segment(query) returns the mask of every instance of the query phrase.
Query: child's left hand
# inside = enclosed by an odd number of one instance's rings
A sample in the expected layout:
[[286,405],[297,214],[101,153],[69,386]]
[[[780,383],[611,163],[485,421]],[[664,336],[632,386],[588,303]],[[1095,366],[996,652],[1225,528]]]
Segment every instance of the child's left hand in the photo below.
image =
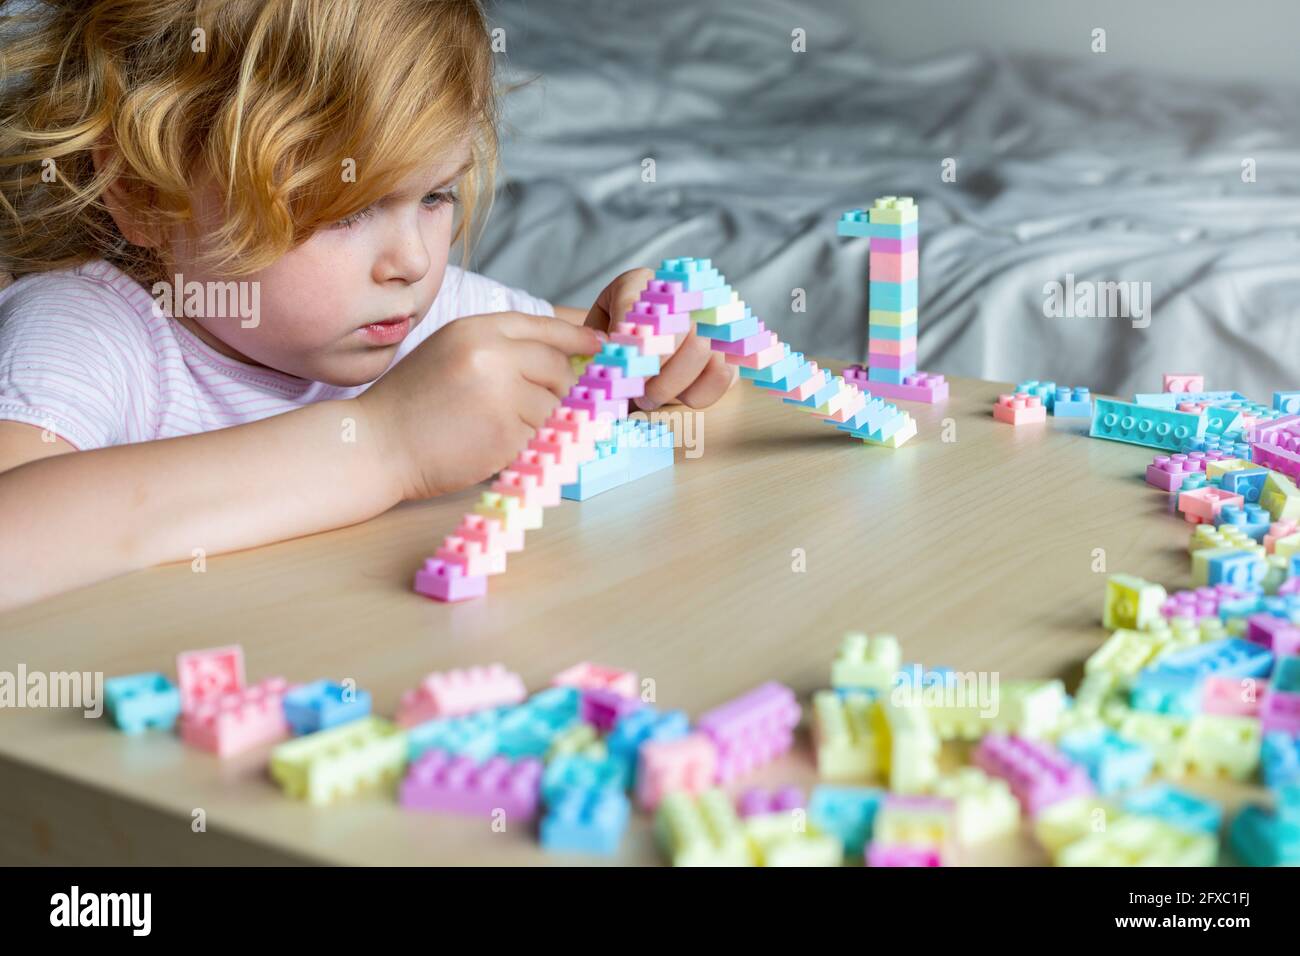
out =
[[[677,401],[693,408],[707,407],[717,401],[739,379],[738,368],[725,362],[724,354],[711,350],[710,340],[696,335],[693,326],[671,356],[662,357],[660,373],[646,381],[645,397],[635,399],[635,404],[644,411],[650,411],[664,404]],[[654,275],[652,270],[643,268],[630,270],[618,276],[600,293],[583,322],[587,326],[606,333],[626,315]]]

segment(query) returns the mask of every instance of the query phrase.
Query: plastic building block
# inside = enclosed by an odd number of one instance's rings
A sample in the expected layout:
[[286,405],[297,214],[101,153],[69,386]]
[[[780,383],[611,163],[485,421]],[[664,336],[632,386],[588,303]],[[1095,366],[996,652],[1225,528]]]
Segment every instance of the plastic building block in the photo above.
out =
[[1016,394],[1005,394],[999,396],[993,408],[993,417],[998,421],[1015,426],[1045,422],[1047,413],[1046,408],[1039,398],[1030,395]]
[[1244,400],[1245,396],[1237,392],[1228,390],[1181,393],[1140,393],[1135,396],[1135,404],[1173,410],[1180,404],[1190,402],[1208,404]]
[[347,723],[281,744],[272,751],[270,759],[270,774],[290,798],[303,799],[314,805],[325,805],[338,797],[393,783],[400,778],[407,761],[407,744],[404,733],[387,721],[376,717],[364,715]]
[[885,764],[890,790],[899,794],[912,794],[925,792],[938,777],[937,761],[940,743],[930,723],[927,711],[914,701],[896,700],[893,696],[880,702],[880,710],[887,736],[881,751]]
[[806,808],[807,804],[802,790],[796,786],[787,786],[774,791],[770,791],[762,788],[751,788],[743,792],[737,802],[738,813],[745,818],[767,814],[781,814],[793,810]]
[[1103,612],[1103,626],[1108,629],[1145,629],[1159,619],[1162,607],[1168,595],[1163,587],[1132,575],[1112,574],[1107,582]]
[[935,795],[953,802],[954,836],[958,846],[966,847],[1015,833],[1019,827],[1020,808],[1006,781],[986,774],[980,768],[967,766],[936,780],[933,790]]
[[572,790],[597,790],[601,789],[624,790],[627,785],[626,775],[620,761],[607,755],[603,759],[580,754],[557,756],[546,765],[541,784],[541,790],[544,801],[551,803],[558,799],[562,792]]
[[224,647],[180,653],[177,658],[178,685],[183,710],[187,710],[200,702],[209,701],[243,690],[245,686],[244,658],[242,649],[238,644]]
[[1178,672],[1173,672],[1152,668],[1139,673],[1133,683],[1130,699],[1131,709],[1190,716],[1200,711],[1202,706],[1202,687],[1200,679],[1196,675]]
[[1140,785],[1151,772],[1154,761],[1152,755],[1145,747],[1127,740],[1108,728],[1103,730],[1074,732],[1060,737],[1056,744],[1066,758],[1085,767],[1098,793],[1107,794]]
[[1193,832],[1201,832],[1217,836],[1222,820],[1222,809],[1218,804],[1164,784],[1154,784],[1128,794],[1123,800],[1122,807],[1126,812],[1140,816],[1154,816],[1177,828]]
[[540,760],[529,758],[513,762],[498,755],[481,764],[470,757],[435,749],[428,751],[412,764],[400,787],[400,803],[404,808],[489,817],[502,811],[508,821],[529,821],[537,815],[540,796],[540,782],[543,768]]
[[1184,830],[1171,825],[1156,817],[1127,815],[1115,820],[1102,831],[1092,833],[1061,849],[1056,858],[1059,866],[1214,866],[1217,860],[1217,841],[1212,835]]
[[833,835],[841,842],[844,856],[857,857],[862,855],[865,846],[872,836],[874,818],[886,794],[881,790],[861,787],[819,786],[813,790],[808,807],[809,819],[822,831]]
[[673,866],[753,866],[755,861],[744,826],[727,794],[717,789],[709,789],[697,795],[679,791],[666,794],[656,813],[654,829],[657,844]]
[[1259,726],[1266,733],[1279,731],[1295,735],[1300,734],[1300,693],[1280,691],[1271,688],[1262,695],[1259,710]]
[[1179,650],[1162,657],[1157,666],[1162,671],[1189,675],[1200,678],[1206,676],[1262,677],[1267,675],[1272,666],[1273,656],[1269,651],[1252,642],[1236,638],[1229,638]]
[[823,779],[840,782],[850,782],[873,778],[885,765],[881,753],[884,743],[884,728],[878,705],[865,697],[853,695],[842,697],[831,690],[815,693],[813,700],[813,737],[816,748],[818,772]]
[[994,776],[1005,779],[1023,810],[1032,816],[1048,805],[1066,798],[1090,793],[1093,789],[1085,769],[1067,759],[1048,745],[1018,737],[991,733],[984,738],[972,757],[972,763]]
[[1300,656],[1291,655],[1277,657],[1272,674],[1271,686],[1274,691],[1291,693],[1300,692]]
[[1124,442],[1175,452],[1180,451],[1182,442],[1189,438],[1202,438],[1207,426],[1207,417],[1134,404],[1101,399],[1096,399],[1090,433],[1092,437]]
[[847,634],[831,667],[830,680],[832,688],[882,691],[890,687],[901,662],[901,651],[895,635],[879,635],[872,637],[859,633]]
[[1126,815],[1112,800],[1089,794],[1064,799],[1046,807],[1033,819],[1033,832],[1036,839],[1052,857],[1056,858],[1062,849],[1077,842],[1090,834],[1104,831],[1110,824]]
[[1273,408],[1287,415],[1300,415],[1300,391],[1274,391],[1273,396]]
[[1203,714],[1190,719],[1184,744],[1184,757],[1187,771],[1207,776],[1225,776],[1238,780],[1245,780],[1257,771],[1260,757],[1262,721],[1251,718]]
[[462,567],[434,558],[427,558],[423,566],[416,574],[413,588],[419,593],[444,602],[453,602],[483,596],[486,592],[486,575],[467,575]]
[[619,761],[625,767],[627,787],[631,785],[641,747],[647,743],[671,741],[685,737],[689,732],[689,720],[683,711],[672,711],[661,713],[652,707],[644,706],[620,718],[606,740],[610,756]]
[[304,735],[338,726],[368,716],[371,710],[371,696],[369,692],[326,680],[321,680],[292,689],[284,697],[284,710],[286,719],[295,735]]
[[1249,866],[1291,866],[1300,865],[1300,824],[1290,822],[1261,806],[1247,806],[1241,810],[1234,819],[1230,829],[1230,843],[1234,852],[1240,861]]
[[1204,391],[1204,376],[1199,374],[1177,373],[1171,373],[1163,375],[1162,391],[1166,393],[1198,393]]
[[[1252,541],[1261,542],[1271,525],[1271,520],[1266,510],[1259,505],[1248,504],[1244,506],[1226,505],[1220,510],[1220,527],[1236,529],[1245,533]],[[1237,484],[1231,489],[1224,489],[1239,494],[1241,485]]]
[[1045,408],[1050,412],[1057,390],[1056,382],[1032,380],[1019,383],[1015,389],[1015,393],[1033,396],[1037,397]]
[[716,750],[717,782],[725,782],[752,771],[790,749],[793,742],[793,731],[800,719],[801,711],[793,691],[778,683],[770,682],[702,715],[697,722],[697,729],[712,741]]
[[1172,594],[1162,607],[1162,615],[1167,618],[1185,618],[1194,622],[1206,618],[1214,618],[1218,616],[1220,603],[1223,599],[1236,600],[1245,597],[1247,592],[1228,585],[1219,585],[1214,587],[1203,587],[1192,590],[1179,591]]
[[1268,682],[1251,677],[1209,677],[1204,680],[1201,692],[1201,708],[1205,713],[1229,716],[1240,716],[1257,717],[1261,696],[1268,687]]
[[403,694],[398,705],[397,724],[407,727],[435,719],[459,716],[470,713],[519,703],[526,698],[526,690],[520,675],[507,671],[501,663],[488,666],[429,673],[416,688]]
[[1300,785],[1300,737],[1281,731],[1272,731],[1264,734],[1261,746],[1261,762],[1262,774],[1265,784],[1271,788],[1277,788]]
[[1245,502],[1243,497],[1212,486],[1207,486],[1190,490],[1184,490],[1178,496],[1178,509],[1189,523],[1195,524],[1203,522],[1217,523],[1219,514],[1223,507],[1227,505],[1242,506]]
[[479,712],[461,717],[424,722],[407,728],[408,759],[414,761],[428,750],[439,749],[453,754],[469,756],[478,760],[485,760],[497,752],[500,726],[504,712],[500,710]]
[[540,824],[540,842],[547,851],[610,855],[617,851],[630,817],[630,802],[621,791],[607,789],[566,790],[553,802],[548,802],[548,809]]
[[598,760],[604,760],[608,754],[608,749],[594,726],[588,723],[581,722],[572,724],[555,735],[547,748],[545,759],[550,761],[567,756],[583,756]]
[[895,401],[911,401],[934,404],[944,401],[949,397],[949,384],[943,375],[921,372],[905,375],[900,383],[894,383],[870,380],[868,370],[859,365],[851,365],[842,372],[845,380],[879,398]]
[[497,752],[514,760],[524,757],[542,757],[548,752],[555,739],[579,722],[580,694],[575,689],[566,687],[552,687],[535,694],[524,703],[504,710],[498,728]]
[[642,703],[639,698],[625,696],[612,690],[598,688],[582,691],[580,716],[583,721],[601,731],[610,731],[622,717],[641,707]]
[[890,846],[874,842],[868,845],[866,853],[866,865],[870,867],[939,867],[943,865],[940,853],[935,848],[914,846]]
[[1207,464],[1207,456],[1200,451],[1187,454],[1157,455],[1147,469],[1146,478],[1148,484],[1168,492],[1177,492],[1182,489],[1186,479],[1193,475],[1203,475]]
[[1058,725],[1068,703],[1063,684],[1060,680],[1008,680],[1000,682],[997,713],[988,718],[988,725],[992,730],[1029,739],[1038,739],[1050,735]]
[[899,847],[904,846],[929,849],[937,853],[942,865],[955,862],[956,844],[955,804],[951,800],[936,796],[902,796],[890,795],[885,797],[875,817],[872,842],[883,847]]
[[1061,387],[1056,390],[1049,405],[1052,416],[1063,418],[1086,418],[1091,419],[1093,411],[1091,393],[1087,387],[1079,387],[1071,388]]
[[105,708],[114,725],[123,732],[132,735],[141,733],[147,729],[172,730],[181,714],[181,691],[161,673],[144,673],[112,678],[105,680],[103,690]]
[[292,732],[284,716],[283,699],[289,685],[281,678],[270,678],[258,684],[214,697],[202,696],[183,711],[180,720],[180,735],[186,744],[226,757],[234,755],[262,745],[280,742]]
[[552,680],[553,686],[570,686],[580,690],[599,689],[607,689],[628,697],[637,697],[639,690],[636,672],[588,662],[581,662],[557,674]]
[[637,804],[644,809],[653,811],[667,793],[677,791],[700,793],[712,786],[717,778],[718,756],[713,741],[703,734],[695,733],[674,740],[651,742],[642,745],[639,751],[636,785]]
[[754,815],[745,819],[743,826],[757,864],[766,867],[787,867],[838,866],[842,861],[842,847],[838,837],[824,833],[807,821],[801,810]]

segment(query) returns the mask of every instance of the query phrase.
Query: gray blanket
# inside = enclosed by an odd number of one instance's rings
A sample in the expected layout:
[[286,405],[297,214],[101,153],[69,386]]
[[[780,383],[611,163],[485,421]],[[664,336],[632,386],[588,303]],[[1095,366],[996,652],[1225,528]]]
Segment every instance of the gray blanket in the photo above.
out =
[[[503,184],[473,267],[558,302],[583,306],[618,271],[673,255],[710,257],[770,327],[804,353],[862,361],[867,339],[867,241],[836,237],[838,214],[883,194],[913,194],[921,206],[920,364],[924,369],[1000,380],[1047,379],[1113,393],[1159,390],[1162,371],[1204,372],[1208,388],[1236,388],[1266,402],[1270,389],[1300,387],[1294,357],[1300,342],[1300,98],[1293,92],[1224,88],[1108,72],[1092,61],[1043,62],[969,53],[893,67],[861,51],[846,23],[769,0],[734,3],[537,1],[497,5],[492,16],[506,30],[505,78],[532,81],[508,97]],[[1146,317],[1048,316],[1050,282],[1067,283],[1106,295],[1106,282],[1149,283],[1151,302],[1123,301]],[[791,52],[791,24],[808,29],[808,53]],[[956,160],[956,182],[941,181],[944,158]],[[806,312],[791,310],[798,288],[806,293]],[[643,181],[646,159],[654,160],[654,182]],[[1255,182],[1243,182],[1243,163],[1254,166]]]

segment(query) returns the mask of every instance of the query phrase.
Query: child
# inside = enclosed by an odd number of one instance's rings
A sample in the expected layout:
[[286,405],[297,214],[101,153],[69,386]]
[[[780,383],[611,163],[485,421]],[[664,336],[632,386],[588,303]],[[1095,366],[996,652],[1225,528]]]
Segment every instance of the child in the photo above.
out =
[[[569,358],[598,351],[604,332],[633,302],[651,273],[638,269],[614,279],[587,312],[563,309],[447,263],[454,241],[471,248],[477,198],[490,195],[496,151],[493,55],[476,0],[107,0],[39,3],[0,1],[5,52],[0,90],[0,267],[18,279],[0,294],[0,608],[134,569],[266,543],[365,520],[401,502],[464,489],[508,464],[575,381]],[[692,334],[647,385],[643,409],[675,399],[697,408],[713,403],[735,380],[734,371]]]

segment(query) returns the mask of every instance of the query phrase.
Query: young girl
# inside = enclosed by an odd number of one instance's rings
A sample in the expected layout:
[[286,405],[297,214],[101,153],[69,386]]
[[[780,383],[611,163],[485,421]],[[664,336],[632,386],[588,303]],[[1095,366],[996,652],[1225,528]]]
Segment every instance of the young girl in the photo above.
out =
[[[478,200],[490,196],[496,152],[493,58],[483,14],[473,0],[0,0],[3,57],[0,78],[0,268],[16,278],[0,299],[0,608],[134,569],[256,545],[365,520],[402,501],[452,492],[487,478],[510,461],[575,381],[569,358],[598,351],[604,331],[630,307],[651,273],[638,269],[614,279],[588,311],[560,308],[447,263],[451,244],[461,240],[468,259]],[[676,399],[697,408],[714,402],[734,381],[734,371],[692,334],[648,385],[643,409]]]

